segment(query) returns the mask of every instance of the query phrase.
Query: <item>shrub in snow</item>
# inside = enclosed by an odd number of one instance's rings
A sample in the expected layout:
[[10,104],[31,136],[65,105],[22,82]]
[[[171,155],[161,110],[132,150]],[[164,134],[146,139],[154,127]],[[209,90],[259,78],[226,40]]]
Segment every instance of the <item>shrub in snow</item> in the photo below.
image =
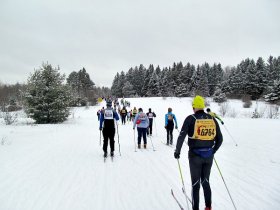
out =
[[226,102],[223,103],[222,104],[221,102],[219,111],[221,115],[221,116],[225,116],[227,112],[229,109],[229,104]]
[[252,115],[252,118],[260,118],[260,114],[258,112],[256,108]]
[[251,96],[247,95],[244,95],[242,98],[243,104],[243,108],[250,108],[252,105]]
[[11,112],[5,111],[7,112],[3,112],[3,118],[6,125],[10,125],[17,121],[17,117],[18,117],[17,113],[13,112]]
[[59,68],[54,68],[49,64],[43,64],[41,68],[33,73],[28,80],[28,85],[25,97],[26,103],[26,111],[29,117],[30,117],[36,121],[36,123],[57,123],[62,122],[66,120],[69,114],[69,105],[71,97],[69,87],[63,84],[65,77],[64,75],[60,75]]
[[268,112],[268,118],[273,119],[277,119],[279,116],[279,105],[272,105],[274,106],[270,106]]

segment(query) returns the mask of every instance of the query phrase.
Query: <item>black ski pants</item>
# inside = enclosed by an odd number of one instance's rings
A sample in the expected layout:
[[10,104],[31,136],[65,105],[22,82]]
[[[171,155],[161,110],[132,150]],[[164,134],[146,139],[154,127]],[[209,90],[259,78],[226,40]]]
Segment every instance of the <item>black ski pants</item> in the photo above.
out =
[[152,135],[152,129],[153,123],[153,119],[151,119],[153,118],[149,119],[149,127],[147,129],[147,134],[150,135],[148,134]]
[[146,134],[147,132],[147,128],[141,128],[137,127],[138,135],[138,144],[141,144],[141,139],[143,135],[144,144],[147,144],[147,138]]
[[122,124],[125,124],[126,122],[126,115],[121,115]]
[[167,130],[167,144],[173,144],[173,133],[174,127],[170,127],[172,128],[167,127],[166,132]]
[[108,142],[109,140],[110,142],[111,153],[112,152],[114,152],[114,145],[115,141],[114,140],[115,132],[115,128],[112,128],[108,129],[104,128],[103,131],[104,142],[103,145],[103,151],[106,152],[107,152]]
[[191,176],[192,186],[192,202],[193,210],[199,210],[199,196],[200,184],[202,185],[204,193],[205,205],[207,207],[211,207],[211,190],[209,180],[212,165],[213,161],[213,154],[211,157],[207,158],[203,158],[195,154],[191,151],[189,151],[189,163]]

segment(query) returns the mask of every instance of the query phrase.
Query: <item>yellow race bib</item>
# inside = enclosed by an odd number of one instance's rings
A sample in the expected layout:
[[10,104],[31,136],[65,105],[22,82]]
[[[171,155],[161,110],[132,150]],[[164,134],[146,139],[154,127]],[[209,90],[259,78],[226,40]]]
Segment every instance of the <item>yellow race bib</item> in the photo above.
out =
[[204,140],[214,140],[214,139],[216,135],[216,127],[215,123],[213,119],[196,119],[194,130],[194,133],[192,137],[193,139]]

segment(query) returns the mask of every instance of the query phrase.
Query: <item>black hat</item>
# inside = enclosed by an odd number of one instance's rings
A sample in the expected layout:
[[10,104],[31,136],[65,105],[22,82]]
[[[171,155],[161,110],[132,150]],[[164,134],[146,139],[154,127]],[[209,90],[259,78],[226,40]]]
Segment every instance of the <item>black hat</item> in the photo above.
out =
[[140,112],[144,110],[141,108],[138,109],[139,113]]
[[209,112],[211,111],[210,108],[207,108],[206,111]]
[[112,101],[111,100],[107,100],[106,105],[107,107],[111,107],[112,105]]

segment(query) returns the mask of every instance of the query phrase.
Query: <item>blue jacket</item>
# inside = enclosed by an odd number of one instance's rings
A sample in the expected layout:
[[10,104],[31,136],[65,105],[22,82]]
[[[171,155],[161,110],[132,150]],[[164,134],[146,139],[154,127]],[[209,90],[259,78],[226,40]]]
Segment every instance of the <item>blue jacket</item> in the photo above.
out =
[[140,112],[136,114],[133,125],[133,128],[135,128],[137,120],[138,122],[138,119],[140,123],[136,125],[138,126],[136,127],[143,128],[147,128],[149,125],[149,120],[146,114],[142,112]]
[[165,126],[169,125],[168,124],[169,119],[168,121],[168,115],[172,115],[173,119],[172,122],[174,119],[175,123],[175,126],[178,127],[177,124],[176,116],[171,112],[168,112],[165,116]]

